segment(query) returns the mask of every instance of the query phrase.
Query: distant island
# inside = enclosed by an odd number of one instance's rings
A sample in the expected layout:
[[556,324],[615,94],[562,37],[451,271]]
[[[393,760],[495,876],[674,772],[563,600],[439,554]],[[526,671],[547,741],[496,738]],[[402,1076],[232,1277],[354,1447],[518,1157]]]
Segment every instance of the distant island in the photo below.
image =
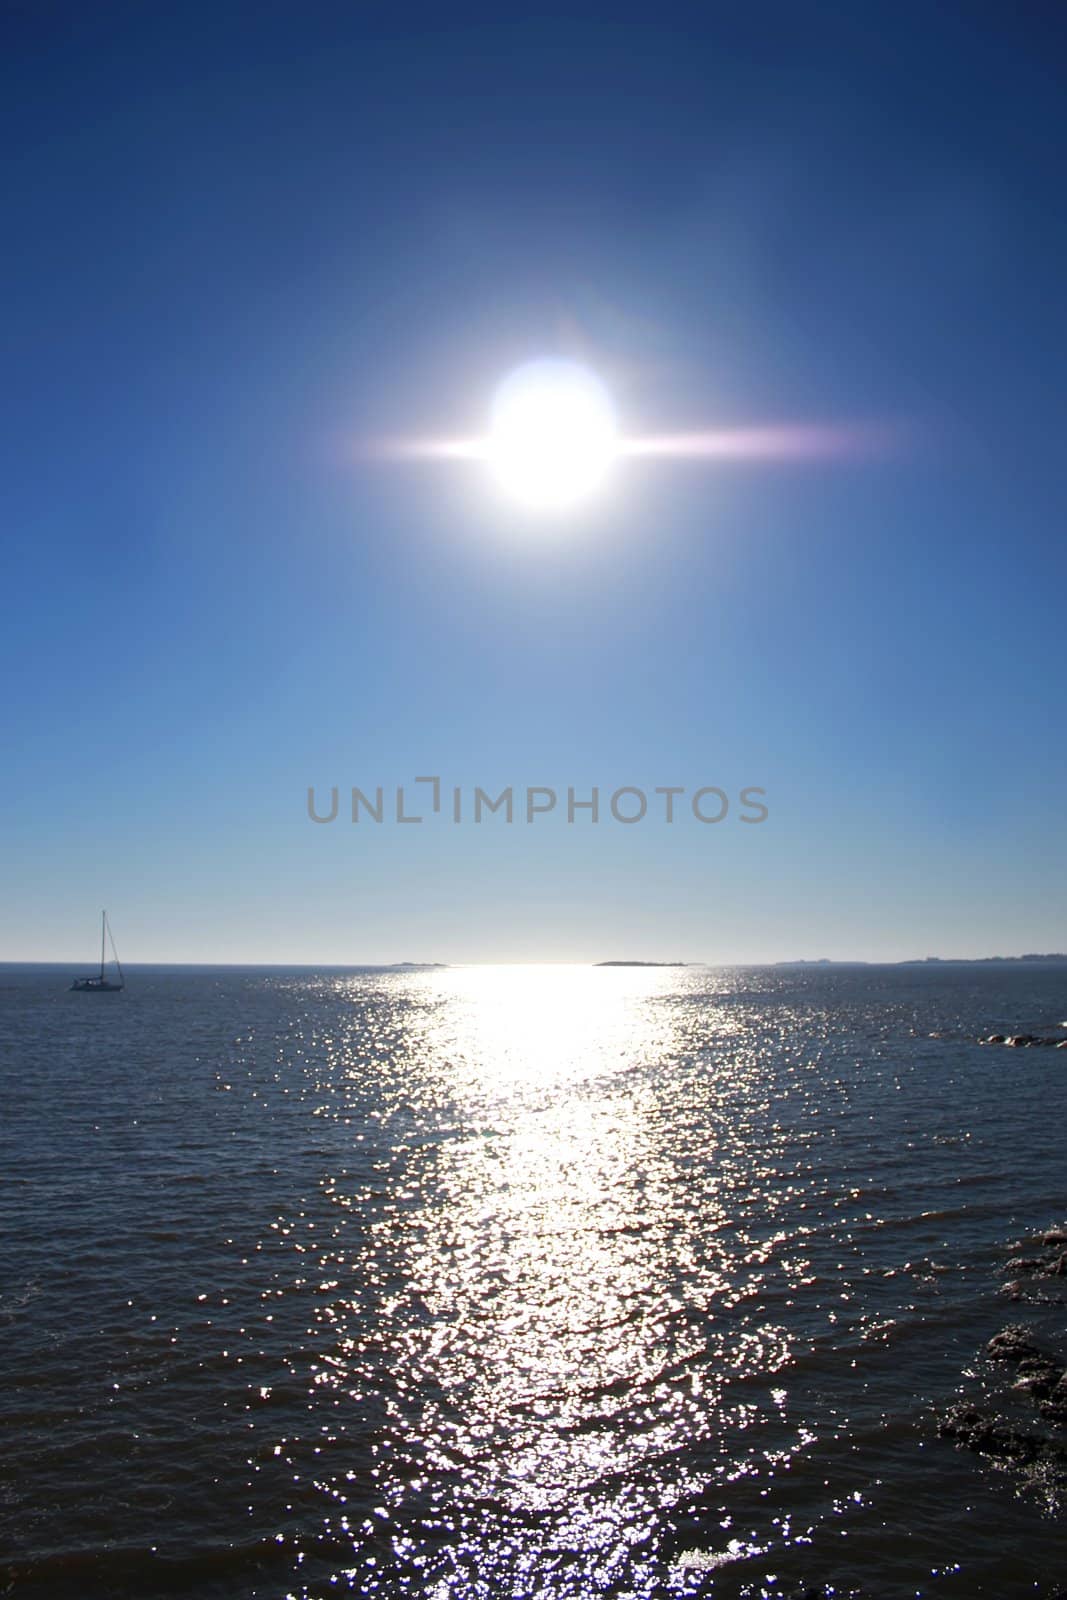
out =
[[[947,958],[931,956],[886,962],[871,962],[860,959],[810,958],[798,958],[766,964],[777,969],[811,967],[901,966],[1011,964],[1038,964],[1067,965],[1067,953],[1028,953],[1024,955]],[[677,961],[664,962],[635,960],[610,960],[594,963],[595,968],[681,968],[706,964]],[[764,963],[742,963],[759,967]]]
[[858,959],[852,960],[824,958],[813,959],[803,958],[775,962],[772,966],[781,967],[882,965],[891,966],[1007,964],[1067,964],[1067,953],[1029,953],[1021,955],[997,955],[982,957],[965,957],[947,958],[928,956],[921,958],[909,958],[893,962],[870,962]]
[[780,961],[773,964],[777,967],[783,967],[817,965],[822,966],[847,963],[835,963],[829,958],[818,958],[814,959],[804,958]]
[[1029,953],[1018,956],[1009,956],[999,955],[976,958],[943,958],[935,956],[929,956],[922,958],[913,958],[897,964],[904,965],[953,964],[1020,963],[1067,964],[1067,953]]

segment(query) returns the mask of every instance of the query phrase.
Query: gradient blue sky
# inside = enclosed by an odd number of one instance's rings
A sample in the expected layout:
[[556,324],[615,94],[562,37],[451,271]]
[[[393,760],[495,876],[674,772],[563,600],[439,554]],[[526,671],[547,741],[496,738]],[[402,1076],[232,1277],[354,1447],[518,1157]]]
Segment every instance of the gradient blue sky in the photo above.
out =
[[[286,961],[881,958],[1065,948],[1064,365],[1063,20],[1054,6],[687,6],[59,5],[5,6],[2,57],[3,577],[2,959],[90,958],[104,904],[126,959]],[[884,419],[908,425],[890,457],[816,464],[629,463],[605,498],[547,528],[502,505],[476,465],[377,464],[349,447],[370,434],[477,431],[497,378],[524,358],[564,354],[587,360],[612,386],[626,426],[642,432],[773,420]],[[762,785],[771,811],[764,826],[675,824],[314,827],[305,816],[306,787],[397,785],[426,772],[463,786]]]

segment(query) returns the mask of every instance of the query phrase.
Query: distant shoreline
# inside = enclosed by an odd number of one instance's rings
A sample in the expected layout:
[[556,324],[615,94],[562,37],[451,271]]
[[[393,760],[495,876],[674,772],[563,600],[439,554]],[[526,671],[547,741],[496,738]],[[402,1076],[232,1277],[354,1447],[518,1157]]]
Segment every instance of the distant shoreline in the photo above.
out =
[[[1067,966],[1067,953],[1034,954],[973,957],[928,957],[881,961],[858,958],[800,958],[772,961],[654,961],[633,959],[597,961],[412,962],[270,961],[179,961],[123,962],[127,971],[151,973],[216,971],[284,973],[403,972],[441,971],[491,966],[567,966],[600,969],[616,968],[773,970],[794,968],[863,967],[879,968],[1012,965],[1017,966]],[[87,965],[84,959],[0,959],[0,970],[43,969],[67,972],[79,971]]]
[[679,961],[666,962],[662,961],[628,960],[608,960],[593,964],[599,968],[631,968],[635,967],[664,968],[682,968],[691,964]]
[[877,962],[860,959],[822,958],[818,959],[800,958],[793,960],[779,961],[766,964],[777,967],[802,966],[853,966],[857,965],[890,966],[982,965],[991,964],[1042,964],[1046,965],[1067,964],[1067,953],[1030,954],[1020,955],[998,955],[979,957],[950,957],[928,956],[920,958],[907,958],[896,961]]

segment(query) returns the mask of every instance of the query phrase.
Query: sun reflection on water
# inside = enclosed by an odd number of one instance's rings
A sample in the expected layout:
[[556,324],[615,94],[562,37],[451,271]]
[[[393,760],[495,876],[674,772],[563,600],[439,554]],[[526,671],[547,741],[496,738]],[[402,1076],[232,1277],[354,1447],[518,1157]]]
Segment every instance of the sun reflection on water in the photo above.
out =
[[[370,1447],[372,1504],[358,1527],[335,1480],[321,1479],[322,1492],[345,1510],[326,1519],[332,1536],[351,1535],[356,1564],[344,1571],[365,1590],[389,1563],[391,1592],[526,1594],[549,1580],[562,1593],[620,1592],[660,1549],[670,1505],[699,1492],[722,1463],[724,1430],[743,1433],[760,1421],[760,1406],[729,1401],[731,1386],[766,1380],[789,1362],[789,1344],[780,1325],[744,1314],[763,1279],[763,1261],[738,1222],[738,1188],[759,1178],[745,1130],[752,1107],[764,1108],[761,1057],[740,1038],[727,1003],[690,1004],[686,974],[660,969],[498,968],[449,970],[380,984],[375,1000],[340,979],[333,1000],[354,1002],[328,1040],[315,1039],[317,1114],[344,1136],[330,1142],[339,1159],[323,1183],[333,1217],[329,1240],[320,1238],[318,1323],[331,1339],[314,1373],[315,1397],[377,1419]],[[685,1117],[685,1084],[700,1086]]]

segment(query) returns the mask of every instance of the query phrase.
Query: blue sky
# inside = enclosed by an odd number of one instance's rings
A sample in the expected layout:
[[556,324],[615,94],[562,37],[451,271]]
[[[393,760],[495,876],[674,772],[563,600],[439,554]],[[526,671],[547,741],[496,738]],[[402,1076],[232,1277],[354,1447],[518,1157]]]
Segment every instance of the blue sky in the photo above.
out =
[[[1059,402],[1065,353],[1062,34],[1052,8],[909,6],[411,7],[254,5],[8,8],[0,92],[6,246],[0,258],[4,350],[2,658],[5,684],[1,959],[66,959],[91,954],[101,904],[127,959],[292,961],[879,958],[1064,948],[1064,456]],[[548,354],[584,360],[611,385],[625,427],[644,433],[775,420],[885,420],[903,426],[896,450],[881,458],[799,463],[630,462],[600,500],[546,526],[500,501],[477,464],[378,463],[353,448],[369,435],[477,432],[498,378],[523,360]],[[313,826],[306,788],[396,786],[427,772],[462,787],[667,785],[765,788],[767,824],[612,824]]]

